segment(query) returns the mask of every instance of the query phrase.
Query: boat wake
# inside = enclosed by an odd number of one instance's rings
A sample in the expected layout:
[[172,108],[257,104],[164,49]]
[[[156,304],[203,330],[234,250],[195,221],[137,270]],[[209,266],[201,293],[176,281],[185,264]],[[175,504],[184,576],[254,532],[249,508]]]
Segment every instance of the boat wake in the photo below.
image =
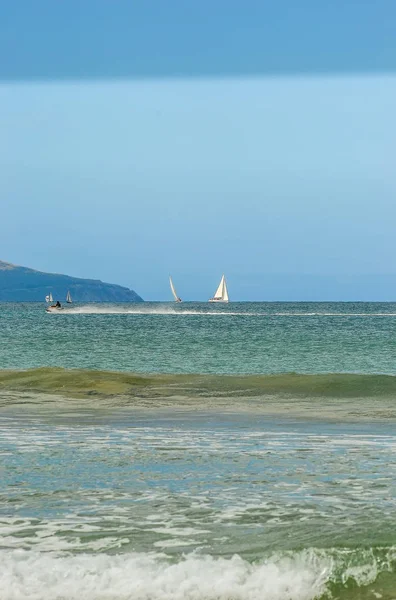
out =
[[128,306],[112,305],[108,306],[90,305],[78,306],[80,307],[66,308],[62,311],[62,314],[73,314],[92,315],[96,314],[105,315],[134,315],[183,316],[256,316],[252,313],[236,312],[212,310],[204,310],[192,309],[176,308],[169,306],[160,307],[140,306]]
[[250,310],[241,311],[218,309],[212,306],[204,309],[197,309],[178,306],[176,307],[168,305],[162,306],[138,305],[103,305],[88,304],[80,306],[64,307],[62,310],[54,311],[53,314],[64,315],[116,315],[157,316],[229,316],[252,317],[307,317],[396,317],[396,313],[379,312],[373,313],[339,312],[296,312],[248,311]]

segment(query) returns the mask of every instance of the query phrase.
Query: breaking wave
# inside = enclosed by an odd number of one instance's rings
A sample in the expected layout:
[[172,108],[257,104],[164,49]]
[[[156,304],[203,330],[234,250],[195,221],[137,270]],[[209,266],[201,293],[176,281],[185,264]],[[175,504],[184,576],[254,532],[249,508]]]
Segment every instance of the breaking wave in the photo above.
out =
[[[192,554],[186,556],[177,562],[171,562],[162,555],[154,554],[130,553],[114,555],[98,554],[63,555],[59,554],[43,554],[21,550],[10,552],[0,551],[0,587],[2,600],[52,600],[56,598],[64,600],[175,600],[310,600],[322,598],[391,598],[383,595],[395,582],[394,571],[395,549],[390,548],[373,550],[317,550],[313,549],[274,555],[267,560],[251,563],[237,556],[228,559]],[[385,582],[380,581],[383,573],[389,577]],[[370,595],[363,594],[368,585]]]

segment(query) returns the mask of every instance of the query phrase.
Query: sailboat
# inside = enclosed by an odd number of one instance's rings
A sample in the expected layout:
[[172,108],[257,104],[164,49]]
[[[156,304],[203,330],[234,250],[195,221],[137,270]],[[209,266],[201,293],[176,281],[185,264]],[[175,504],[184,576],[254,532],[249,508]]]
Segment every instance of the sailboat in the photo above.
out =
[[209,299],[209,302],[217,302],[228,303],[229,301],[227,286],[225,276],[223,275],[221,279],[220,283],[213,297],[214,298]]
[[71,296],[70,291],[67,292],[66,301],[68,303],[72,303],[72,300]]
[[61,311],[63,310],[59,301],[58,300],[55,304],[51,304],[53,301],[52,293],[51,293],[45,297],[46,301],[46,302],[51,303],[47,306],[45,310],[49,313]]
[[175,289],[171,276],[169,276],[169,279],[171,291],[174,298],[175,302],[182,302],[181,298],[179,297],[178,296]]

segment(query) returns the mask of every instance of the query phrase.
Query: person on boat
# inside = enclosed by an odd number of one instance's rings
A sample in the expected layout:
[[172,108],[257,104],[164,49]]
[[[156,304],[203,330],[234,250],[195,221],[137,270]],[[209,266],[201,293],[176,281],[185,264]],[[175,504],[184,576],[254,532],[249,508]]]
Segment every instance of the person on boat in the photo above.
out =
[[55,305],[57,308],[61,308],[61,304],[59,300],[58,300]]

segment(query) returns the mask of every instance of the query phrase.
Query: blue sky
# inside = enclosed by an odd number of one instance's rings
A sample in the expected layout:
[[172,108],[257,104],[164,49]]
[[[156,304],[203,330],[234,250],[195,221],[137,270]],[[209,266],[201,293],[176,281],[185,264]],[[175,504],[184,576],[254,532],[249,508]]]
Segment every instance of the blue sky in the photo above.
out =
[[302,73],[361,73],[394,71],[396,63],[394,25],[396,16],[396,3],[391,0],[155,0],[20,0],[0,3],[0,79],[75,78],[238,76]]
[[[196,7],[191,14],[176,1],[165,15],[161,3],[135,14],[129,33],[136,40],[128,46],[126,32],[130,7],[121,1],[109,22],[108,3],[88,3],[80,12],[64,14],[66,3],[53,3],[36,27],[27,28],[34,16],[29,10],[4,14],[8,60],[0,68],[1,183],[0,258],[35,268],[97,278],[130,286],[147,299],[168,299],[167,274],[172,273],[180,295],[187,299],[207,299],[213,292],[223,271],[228,277],[231,296],[236,299],[396,299],[395,239],[396,179],[394,166],[396,77],[392,73],[396,42],[386,35],[390,15],[396,16],[394,4],[380,1],[374,13],[370,2],[351,2],[337,42],[325,50],[315,25],[321,24],[330,39],[338,26],[329,3],[324,2],[320,14],[303,2],[298,15],[290,2],[291,15],[281,21],[281,13],[262,3],[249,3],[250,13],[231,1],[227,14],[221,2],[212,7],[210,26]],[[105,16],[109,23],[105,49],[98,47]],[[268,40],[264,33],[277,18],[281,29]],[[218,45],[205,36],[216,25]],[[370,32],[371,55],[363,42]],[[66,36],[80,27],[80,37]],[[11,51],[18,32],[18,52]],[[56,18],[64,27],[54,27]]]

